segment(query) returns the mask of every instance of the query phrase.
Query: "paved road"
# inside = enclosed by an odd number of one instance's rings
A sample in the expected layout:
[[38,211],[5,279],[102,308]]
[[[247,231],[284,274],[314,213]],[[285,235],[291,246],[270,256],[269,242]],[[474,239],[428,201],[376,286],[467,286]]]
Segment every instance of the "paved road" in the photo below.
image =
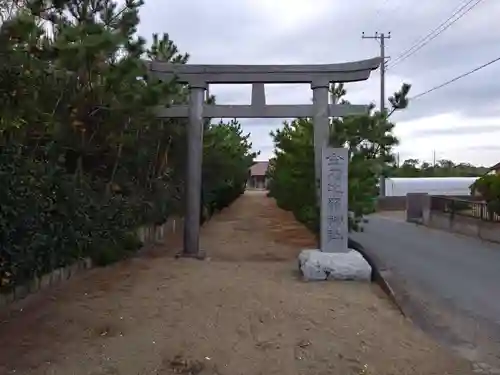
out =
[[484,368],[491,366],[488,373],[500,373],[500,245],[485,242],[472,238],[407,223],[395,215],[374,214],[370,217],[364,232],[352,234],[352,238],[362,244],[370,254],[380,261],[388,278],[414,321],[437,339],[455,349]]

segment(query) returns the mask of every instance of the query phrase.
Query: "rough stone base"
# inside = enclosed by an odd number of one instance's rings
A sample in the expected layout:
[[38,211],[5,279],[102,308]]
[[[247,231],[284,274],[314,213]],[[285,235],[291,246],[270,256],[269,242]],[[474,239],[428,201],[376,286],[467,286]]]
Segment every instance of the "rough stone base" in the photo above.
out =
[[324,253],[317,249],[310,249],[306,250],[302,250],[298,258],[299,268],[305,280],[354,280],[371,281],[371,275],[372,271],[371,267],[361,254],[355,250],[350,249],[348,253]]

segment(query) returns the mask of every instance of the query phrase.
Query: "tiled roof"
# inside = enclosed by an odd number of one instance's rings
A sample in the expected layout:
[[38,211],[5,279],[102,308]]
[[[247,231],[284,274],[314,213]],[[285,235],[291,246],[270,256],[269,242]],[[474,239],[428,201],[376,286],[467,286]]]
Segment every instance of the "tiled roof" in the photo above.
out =
[[252,176],[265,176],[266,173],[268,168],[269,162],[267,161],[258,161],[250,168],[250,172]]
[[495,171],[500,170],[500,162],[496,164],[489,168],[490,171]]

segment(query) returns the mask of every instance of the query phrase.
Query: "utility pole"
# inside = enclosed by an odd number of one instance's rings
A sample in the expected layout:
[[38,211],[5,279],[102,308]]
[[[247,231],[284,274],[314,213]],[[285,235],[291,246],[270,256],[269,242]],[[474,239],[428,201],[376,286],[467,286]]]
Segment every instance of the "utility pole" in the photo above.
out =
[[[391,38],[391,34],[389,31],[388,34],[375,32],[375,34],[371,36],[366,36],[364,32],[362,32],[362,39],[374,39],[379,42],[380,48],[380,55],[381,59],[380,68],[380,112],[383,113],[385,112],[385,75],[386,65],[385,44],[385,40]],[[386,194],[385,183],[385,178],[382,172],[379,181],[379,195],[385,198]]]
[[364,32],[362,34],[362,39],[374,39],[379,42],[380,48],[380,55],[381,59],[380,72],[381,77],[380,84],[380,108],[381,112],[385,111],[385,81],[386,59],[388,58],[385,54],[385,40],[391,38],[391,34],[389,31],[388,34],[375,32],[375,34],[371,36],[366,36]]

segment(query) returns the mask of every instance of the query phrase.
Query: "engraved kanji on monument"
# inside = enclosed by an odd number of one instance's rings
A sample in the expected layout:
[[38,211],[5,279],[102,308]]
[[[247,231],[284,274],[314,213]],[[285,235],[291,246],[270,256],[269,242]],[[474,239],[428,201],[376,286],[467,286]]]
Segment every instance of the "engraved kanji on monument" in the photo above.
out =
[[345,148],[322,147],[322,164],[320,220],[320,248],[322,252],[333,253],[344,253],[349,251],[348,248],[348,150]]

